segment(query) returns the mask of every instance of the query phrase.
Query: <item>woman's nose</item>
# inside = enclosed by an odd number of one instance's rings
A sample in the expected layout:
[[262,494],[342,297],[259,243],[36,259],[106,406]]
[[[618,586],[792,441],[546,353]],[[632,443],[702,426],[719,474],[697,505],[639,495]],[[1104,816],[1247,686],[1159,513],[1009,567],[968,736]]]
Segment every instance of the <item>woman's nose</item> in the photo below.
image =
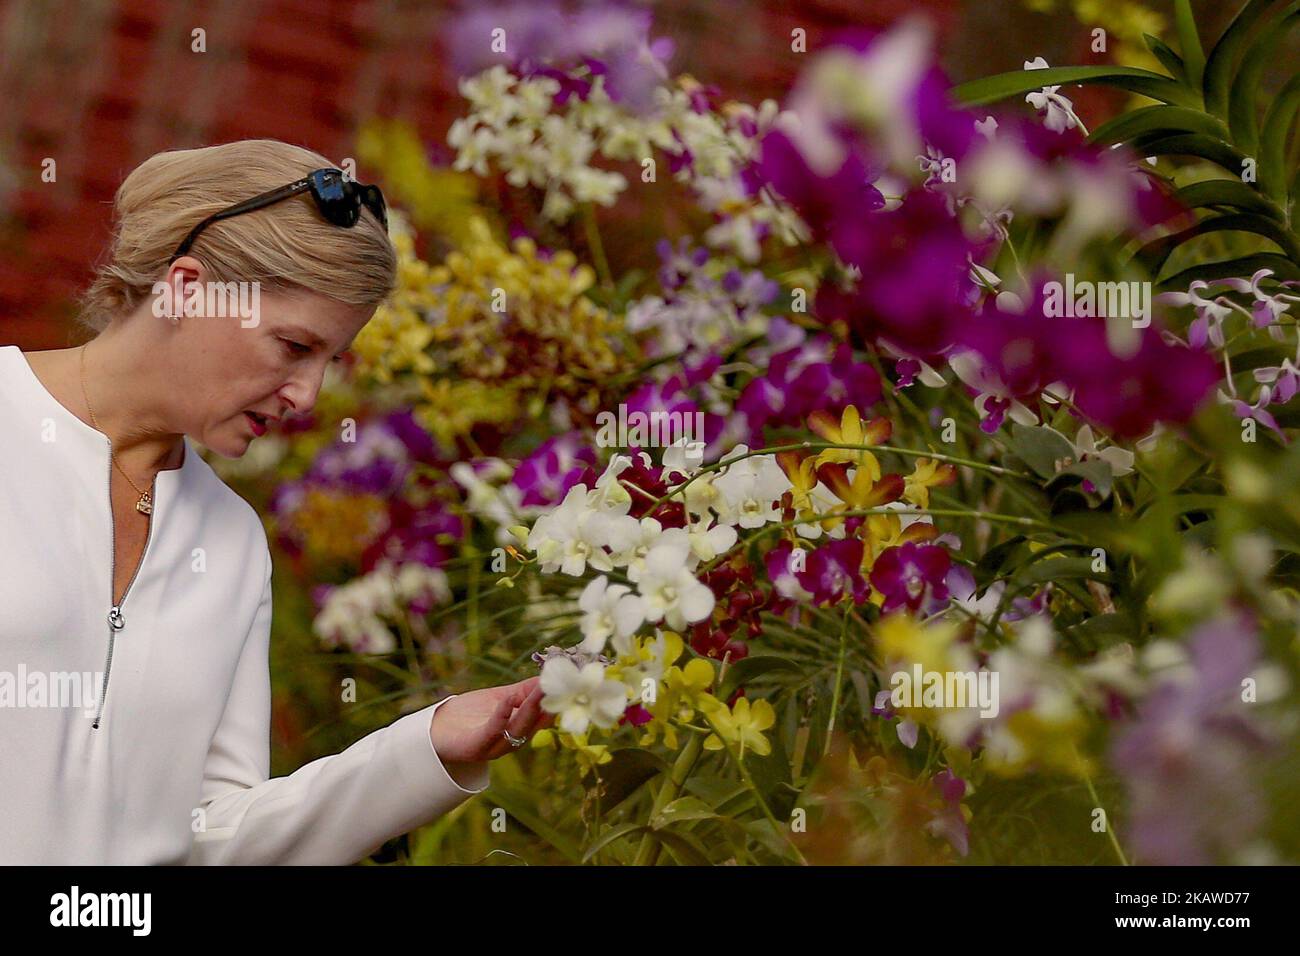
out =
[[324,373],[324,369],[314,370],[305,371],[297,376],[282,388],[279,393],[282,399],[288,403],[296,414],[305,415],[310,413],[316,403],[323,379]]

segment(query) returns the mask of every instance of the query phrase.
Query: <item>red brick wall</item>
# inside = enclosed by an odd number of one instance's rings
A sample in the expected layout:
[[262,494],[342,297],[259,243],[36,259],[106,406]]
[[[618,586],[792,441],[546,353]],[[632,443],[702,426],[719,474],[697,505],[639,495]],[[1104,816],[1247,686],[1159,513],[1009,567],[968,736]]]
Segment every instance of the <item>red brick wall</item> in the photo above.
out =
[[[339,160],[349,155],[358,123],[375,114],[412,120],[435,149],[461,107],[453,79],[442,65],[441,38],[455,5],[403,0],[0,0],[0,166],[7,166],[12,189],[0,199],[0,341],[32,349],[70,345],[73,296],[85,285],[109,238],[111,200],[117,185],[132,167],[158,150],[266,136],[302,144]],[[816,0],[812,2],[676,0],[656,5],[656,35],[670,35],[678,44],[672,67],[748,100],[783,95],[800,63],[789,54],[789,33],[796,25],[808,29],[810,46],[843,25],[882,25],[922,7],[947,30],[956,19],[957,0]],[[57,161],[57,181],[41,182],[41,163],[46,157]],[[206,30],[206,53],[191,52],[191,29]]]

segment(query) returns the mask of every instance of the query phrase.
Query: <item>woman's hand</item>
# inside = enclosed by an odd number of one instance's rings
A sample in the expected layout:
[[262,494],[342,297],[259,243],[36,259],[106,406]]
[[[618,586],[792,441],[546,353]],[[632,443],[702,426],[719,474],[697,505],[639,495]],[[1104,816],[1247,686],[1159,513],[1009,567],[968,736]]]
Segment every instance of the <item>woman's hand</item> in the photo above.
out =
[[430,736],[436,752],[443,762],[466,763],[493,760],[514,749],[504,735],[506,729],[515,738],[528,738],[535,730],[554,723],[554,716],[541,711],[542,692],[539,675],[516,683],[479,689],[458,695],[437,708],[431,721]]

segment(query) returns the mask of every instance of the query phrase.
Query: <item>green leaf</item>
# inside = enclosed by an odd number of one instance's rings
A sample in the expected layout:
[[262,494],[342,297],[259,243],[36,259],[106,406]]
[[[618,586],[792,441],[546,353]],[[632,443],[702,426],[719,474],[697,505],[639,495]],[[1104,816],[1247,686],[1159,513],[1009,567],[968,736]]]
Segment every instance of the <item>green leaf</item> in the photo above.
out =
[[774,830],[772,824],[763,817],[746,822],[745,828],[756,840],[779,859],[786,860],[792,859],[793,855],[790,845],[783,834]]
[[1101,459],[1090,459],[1074,463],[1062,469],[1048,486],[1057,486],[1064,476],[1078,477],[1081,485],[1084,480],[1091,482],[1095,489],[1095,494],[1099,500],[1103,501],[1110,496],[1113,480],[1113,473],[1109,463]]
[[1056,463],[1062,459],[1073,459],[1075,455],[1074,447],[1066,437],[1046,426],[1028,426],[1013,422],[1011,446],[1014,452],[1040,477],[1051,480],[1057,474]]
[[1222,507],[1228,502],[1223,496],[1210,494],[1183,494],[1167,497],[1165,505],[1171,514],[1182,514],[1190,512],[1211,511]]
[[1199,110],[1176,106],[1154,105],[1123,113],[1101,125],[1091,133],[1088,141],[1100,144],[1109,144],[1119,142],[1129,142],[1140,136],[1156,134],[1153,138],[1161,138],[1183,132],[1204,134],[1222,140],[1228,137],[1228,129],[1221,121]]
[[1195,156],[1214,162],[1234,175],[1240,176],[1245,166],[1246,156],[1234,147],[1218,138],[1197,133],[1185,133],[1166,136],[1138,137],[1133,148],[1148,156],[1174,155]]
[[1276,0],[1249,0],[1226,30],[1207,58],[1203,80],[1204,102],[1208,111],[1227,120],[1231,86],[1240,52],[1247,40],[1252,27]]
[[1259,253],[1228,260],[1196,265],[1159,281],[1158,288],[1162,291],[1174,290],[1185,291],[1192,281],[1199,279],[1208,281],[1233,277],[1249,277],[1261,268],[1273,269],[1276,278],[1300,280],[1300,266],[1285,256],[1274,253]]
[[1202,82],[1205,61],[1205,57],[1199,37],[1196,23],[1191,11],[1190,0],[1175,0],[1174,6],[1176,30],[1187,77],[1190,83],[1199,87]]
[[769,808],[779,818],[785,816],[799,793],[791,786],[790,778],[792,763],[787,754],[779,733],[773,728],[763,732],[770,744],[771,750],[767,756],[760,756],[747,749],[745,753],[745,760],[756,788]]
[[1190,208],[1207,208],[1227,206],[1264,215],[1281,222],[1285,222],[1285,216],[1281,209],[1259,192],[1237,179],[1219,179],[1195,183],[1177,190],[1176,194],[1179,200]]
[[1194,91],[1167,76],[1143,69],[1117,66],[1072,66],[1033,70],[1013,71],[973,80],[955,87],[951,93],[958,101],[970,106],[987,104],[1052,85],[1102,83],[1144,95],[1168,103],[1193,107],[1199,105],[1199,98]]
[[486,799],[500,807],[523,826],[563,855],[566,859],[575,864],[582,861],[582,856],[577,845],[544,820],[534,809],[536,798],[535,794],[496,783],[483,794]]
[[1263,29],[1259,38],[1243,56],[1240,68],[1232,85],[1229,104],[1229,120],[1233,138],[1239,147],[1248,154],[1255,154],[1259,144],[1259,133],[1257,109],[1257,98],[1260,77],[1265,67],[1273,63],[1277,46],[1300,19],[1294,12],[1300,8],[1300,3],[1293,3],[1283,14],[1281,22]]
[[627,823],[615,826],[605,831],[594,841],[587,848],[580,861],[585,864],[591,861],[598,852],[620,839],[630,835],[638,835],[648,832],[649,828],[644,825],[635,823]]
[[1136,258],[1150,274],[1156,274],[1176,247],[1198,236],[1225,231],[1236,231],[1247,232],[1262,236],[1277,244],[1284,253],[1300,261],[1300,241],[1276,220],[1251,213],[1236,214],[1207,217],[1189,228],[1153,241],[1138,251]]
[[859,670],[853,669],[849,671],[850,680],[854,687],[861,712],[865,715],[871,714],[874,703],[874,698],[870,691],[870,686],[866,674]]
[[1143,39],[1151,52],[1161,63],[1173,78],[1183,83],[1187,83],[1185,67],[1181,59],[1170,47],[1157,37],[1143,33]]
[[1258,168],[1260,185],[1264,192],[1276,202],[1285,205],[1287,201],[1286,188],[1286,149],[1293,120],[1300,105],[1300,75],[1292,77],[1277,94],[1266,114],[1264,119]]
[[1033,564],[1015,575],[1015,580],[1020,586],[1075,578],[1103,580],[1108,578],[1107,574],[1092,571],[1093,560],[1090,556],[1085,558],[1054,558]]
[[997,578],[1014,551],[1028,539],[1023,535],[1016,535],[1011,538],[987,550],[980,558],[975,567],[974,571],[978,590],[986,587]]
[[660,755],[643,748],[625,747],[612,751],[610,762],[600,766],[600,775],[603,787],[602,803],[612,809],[634,794],[648,781],[671,770],[668,764]]
[[1093,616],[1072,627],[1065,629],[1063,636],[1082,652],[1093,653],[1118,644],[1137,640],[1140,636],[1137,619],[1134,613],[1126,610],[1118,612]]
[[690,796],[683,796],[672,801],[651,819],[650,824],[652,828],[657,830],[674,823],[715,818],[719,815],[708,804],[696,797]]
[[682,786],[719,812],[725,812],[728,805],[738,797],[744,795],[751,795],[747,785],[725,777],[704,773],[693,773]]
[[791,660],[776,654],[752,654],[733,663],[729,663],[722,682],[715,695],[721,700],[726,700],[740,686],[760,676],[777,673],[803,676],[802,668]]
[[681,865],[694,866],[710,866],[711,862],[706,849],[695,837],[688,833],[666,829],[651,830],[652,837],[662,843]]

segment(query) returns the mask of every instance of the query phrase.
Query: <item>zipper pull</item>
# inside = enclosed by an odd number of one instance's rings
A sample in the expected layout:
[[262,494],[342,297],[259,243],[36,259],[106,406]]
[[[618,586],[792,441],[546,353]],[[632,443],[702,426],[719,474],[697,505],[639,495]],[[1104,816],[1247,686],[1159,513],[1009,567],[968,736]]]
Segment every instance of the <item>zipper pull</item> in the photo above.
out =
[[111,609],[108,616],[108,621],[113,630],[121,630],[126,624],[119,605],[114,605]]

